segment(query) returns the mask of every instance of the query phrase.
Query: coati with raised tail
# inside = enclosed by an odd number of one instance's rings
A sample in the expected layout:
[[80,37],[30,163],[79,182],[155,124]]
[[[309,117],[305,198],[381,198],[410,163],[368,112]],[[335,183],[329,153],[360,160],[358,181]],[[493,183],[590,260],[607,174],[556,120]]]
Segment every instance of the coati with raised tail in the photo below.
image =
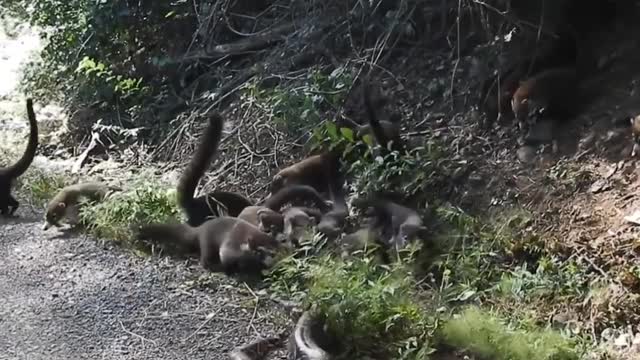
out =
[[151,240],[159,242],[172,242],[189,252],[200,251],[200,264],[206,269],[213,271],[221,270],[227,274],[238,273],[256,273],[273,265],[273,253],[279,249],[282,245],[276,238],[259,230],[256,226],[244,220],[232,217],[224,216],[205,221],[199,227],[192,227],[187,224],[150,224],[141,226],[138,230],[137,238],[141,240]]
[[26,103],[27,113],[30,129],[28,144],[21,158],[11,166],[0,168],[0,213],[4,216],[12,216],[19,207],[19,202],[12,196],[11,191],[12,186],[15,179],[23,174],[30,166],[35,156],[38,144],[38,131],[37,122],[33,108],[33,102],[31,98],[27,98]]
[[[370,82],[368,78],[363,80],[362,85],[365,109],[369,122],[370,128],[378,144],[383,148],[385,152],[389,150],[394,151],[402,152],[406,149],[404,143],[400,137],[399,126],[387,130],[381,125],[376,112],[379,107],[374,104],[370,91]],[[391,142],[391,146],[389,147],[389,142]]]
[[246,207],[253,204],[250,200],[236,193],[224,191],[216,191],[194,198],[193,196],[199,181],[217,151],[221,138],[224,122],[223,118],[217,112],[210,116],[208,126],[203,135],[194,155],[179,181],[177,188],[178,203],[187,216],[187,223],[192,226],[197,226],[203,223],[209,218],[226,214],[230,216],[237,216]]
[[60,221],[66,217],[73,217],[77,222],[79,200],[84,197],[92,201],[100,201],[104,199],[109,191],[121,191],[122,189],[118,187],[112,186],[99,182],[87,182],[67,186],[60,190],[49,202],[45,210],[43,230],[46,230],[52,226],[60,227]]
[[512,96],[511,107],[520,128],[523,132],[527,130],[529,122],[534,122],[540,116],[555,122],[561,122],[575,114],[577,107],[577,101],[579,98],[578,77],[576,69],[572,68],[556,68],[543,71],[532,77],[522,82]]
[[326,193],[329,189],[329,184],[332,180],[325,171],[327,166],[339,166],[339,155],[331,151],[320,154],[310,156],[302,160],[279,171],[273,178],[271,184],[271,194],[275,193],[285,187],[296,184],[311,186],[320,193]]

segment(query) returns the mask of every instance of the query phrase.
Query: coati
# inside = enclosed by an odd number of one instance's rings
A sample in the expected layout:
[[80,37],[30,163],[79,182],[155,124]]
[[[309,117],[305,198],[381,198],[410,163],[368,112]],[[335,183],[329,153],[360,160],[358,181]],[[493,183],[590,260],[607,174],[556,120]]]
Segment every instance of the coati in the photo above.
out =
[[283,332],[280,336],[267,338],[260,338],[248,344],[239,347],[230,352],[229,357],[232,360],[254,360],[263,359],[272,351],[283,346],[286,339],[289,335],[287,332]]
[[631,130],[633,145],[631,156],[631,157],[635,157],[637,153],[637,151],[640,146],[640,115],[636,115],[638,116],[632,117],[630,118],[631,126]]
[[390,150],[393,151],[404,152],[405,147],[399,133],[399,127],[394,127],[390,133],[386,132],[379,120],[376,111],[379,106],[374,105],[370,91],[370,83],[368,78],[363,80],[363,85],[362,83],[365,110],[369,121],[370,128],[376,140],[381,147],[387,151],[389,142],[391,142]]
[[285,204],[297,198],[301,200],[308,200],[313,201],[316,206],[323,212],[329,211],[329,207],[322,197],[313,187],[305,185],[290,185],[280,190],[265,200],[262,205],[255,205],[249,206],[242,210],[238,217],[251,223],[257,226],[261,222],[257,211],[263,209],[267,209],[272,211],[263,211],[262,216],[271,218],[270,224],[275,226],[277,232],[281,232],[283,228],[283,222],[278,223],[278,213]]
[[329,333],[328,329],[323,322],[313,317],[309,311],[305,311],[298,320],[294,329],[290,336],[288,343],[288,360],[304,359],[313,360],[332,360],[340,353],[342,346],[336,337]]
[[224,121],[220,114],[214,113],[209,118],[209,124],[203,135],[194,155],[179,181],[177,188],[178,203],[187,216],[187,223],[192,226],[197,226],[205,222],[208,218],[222,215],[226,212],[227,216],[238,216],[245,207],[252,205],[250,200],[236,193],[224,191],[216,191],[194,198],[193,194],[202,175],[214,156],[220,143]]
[[325,166],[325,171],[330,180],[329,187],[329,196],[333,204],[331,210],[323,215],[317,227],[318,231],[326,236],[330,239],[335,239],[342,231],[345,225],[346,218],[349,214],[348,207],[346,202],[343,188],[344,180],[339,168],[339,163],[335,164],[326,163]]
[[244,220],[232,217],[223,216],[206,221],[198,227],[192,227],[187,224],[151,224],[141,226],[138,231],[137,238],[141,240],[151,240],[161,242],[171,241],[176,243],[188,251],[199,251],[201,264],[206,270],[217,271],[221,268],[223,272],[230,274],[239,272],[248,273],[254,273],[269,267],[273,264],[272,254],[283,245],[272,236],[259,230],[256,226]]
[[38,144],[38,130],[37,123],[33,107],[32,99],[28,98],[26,101],[27,112],[30,129],[28,144],[21,158],[11,166],[0,168],[0,213],[4,216],[12,216],[19,206],[19,202],[11,195],[11,189],[14,180],[25,172],[31,164],[35,156]]
[[391,262],[387,251],[388,246],[386,242],[382,240],[381,231],[383,229],[376,228],[372,222],[367,226],[363,227],[352,233],[343,235],[340,241],[340,255],[343,259],[349,257],[359,251],[367,251],[372,249],[381,250],[374,253],[378,256],[382,264],[388,264]]
[[369,214],[373,220],[372,227],[381,229],[381,235],[386,244],[394,247],[397,251],[403,248],[416,237],[427,230],[423,223],[421,218],[418,213],[414,210],[391,201],[383,199],[370,198],[353,201],[355,205],[361,208],[368,206]]
[[526,131],[528,122],[533,122],[540,115],[547,119],[551,119],[557,122],[563,121],[574,114],[577,106],[577,101],[579,97],[578,90],[578,77],[575,68],[556,68],[543,71],[521,83],[513,95],[511,102],[512,110],[517,120],[521,131]]
[[285,238],[288,243],[298,247],[305,229],[312,224],[312,217],[307,214],[304,210],[296,207],[292,207],[283,211],[284,221],[283,219],[284,226],[283,233]]
[[307,185],[312,187],[322,193],[328,191],[328,184],[330,180],[324,171],[327,163],[332,163],[337,161],[336,156],[329,152],[316,155],[313,155],[302,160],[279,171],[273,178],[271,184],[271,192],[275,193],[285,187],[290,185],[297,184]]
[[43,230],[46,230],[52,226],[59,227],[62,219],[68,216],[73,218],[77,222],[79,200],[83,197],[93,201],[100,201],[104,199],[109,191],[121,191],[121,188],[104,184],[99,182],[86,182],[67,186],[60,190],[49,202],[45,210]]

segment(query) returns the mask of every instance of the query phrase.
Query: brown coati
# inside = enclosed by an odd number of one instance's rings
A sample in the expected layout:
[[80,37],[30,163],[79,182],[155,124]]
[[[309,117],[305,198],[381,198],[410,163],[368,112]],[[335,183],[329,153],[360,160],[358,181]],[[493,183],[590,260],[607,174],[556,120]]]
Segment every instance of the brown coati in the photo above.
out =
[[[362,87],[363,91],[364,105],[371,130],[377,142],[386,153],[389,149],[392,151],[404,152],[405,147],[404,143],[400,137],[399,126],[392,128],[391,133],[387,133],[378,119],[377,110],[379,108],[378,104],[374,104],[370,91],[370,83],[368,78],[363,80]],[[392,145],[388,145],[390,141]]]
[[26,102],[27,113],[30,129],[28,144],[21,158],[11,166],[0,168],[0,213],[4,216],[9,216],[13,215],[19,206],[19,202],[11,195],[11,188],[15,179],[23,174],[31,164],[35,156],[38,144],[38,130],[37,123],[33,107],[32,99],[28,98]]
[[[237,216],[257,226],[261,222],[257,212],[262,209],[267,209],[271,211],[262,211],[262,217],[269,217],[272,219],[270,223],[275,226],[277,232],[281,232],[283,228],[283,222],[277,223],[278,214],[283,206],[295,199],[306,201],[311,201],[317,206],[320,211],[325,212],[329,210],[329,206],[322,197],[313,187],[305,185],[290,185],[280,190],[265,200],[262,205],[248,206]],[[281,217],[282,221],[285,218]]]
[[556,68],[544,71],[522,82],[514,93],[511,102],[512,110],[518,122],[519,127],[524,132],[528,131],[528,122],[535,122],[538,117],[542,117],[555,122],[561,122],[566,120],[576,113],[578,104],[577,102],[580,97],[578,85],[578,77],[575,68]]
[[282,333],[278,337],[260,338],[248,344],[236,348],[230,352],[229,357],[232,360],[255,360],[264,359],[269,353],[278,348],[283,347],[286,340],[289,335],[288,331]]
[[81,198],[86,198],[92,201],[100,201],[104,199],[109,191],[121,191],[121,188],[98,182],[86,182],[67,186],[60,190],[49,202],[45,210],[43,230],[46,230],[52,226],[60,227],[60,221],[66,217],[71,217],[76,223],[79,209],[78,207]]
[[141,226],[138,231],[137,238],[141,240],[152,240],[158,242],[172,242],[178,245],[188,252],[199,251],[201,265],[206,269],[213,271],[221,270],[228,274],[237,273],[255,273],[269,267],[273,264],[273,253],[279,249],[282,245],[276,238],[259,230],[256,226],[241,219],[225,216],[208,220],[197,227],[192,227],[187,224],[151,224]]
[[287,186],[295,184],[307,185],[312,187],[319,192],[323,193],[328,191],[328,185],[331,180],[325,172],[326,166],[335,164],[338,160],[338,156],[329,152],[311,156],[281,170],[273,177],[271,184],[271,192],[274,193]]
[[285,241],[289,244],[295,246],[299,246],[301,238],[304,233],[305,229],[313,223],[312,220],[313,218],[302,209],[295,207],[287,208],[283,213],[284,218],[283,220],[284,226],[283,233]]
[[354,200],[354,205],[360,208],[364,208],[368,207],[368,214],[373,220],[371,227],[380,229],[382,238],[386,246],[392,246],[397,250],[403,249],[407,244],[423,234],[427,231],[418,213],[414,210],[389,200],[376,198]]
[[252,205],[250,200],[236,193],[224,191],[216,191],[194,198],[193,196],[199,181],[215,154],[220,143],[224,122],[223,118],[217,112],[210,116],[208,126],[189,164],[185,170],[177,186],[177,194],[178,202],[187,217],[187,223],[192,226],[197,226],[203,223],[209,218],[222,215],[237,216],[246,207]]

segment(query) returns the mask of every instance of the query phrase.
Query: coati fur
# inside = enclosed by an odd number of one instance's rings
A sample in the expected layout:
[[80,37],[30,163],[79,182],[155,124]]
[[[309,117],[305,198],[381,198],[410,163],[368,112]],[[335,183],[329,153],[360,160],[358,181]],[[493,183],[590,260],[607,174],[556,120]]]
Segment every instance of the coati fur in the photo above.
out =
[[631,155],[631,157],[635,157],[639,147],[640,149],[640,115],[636,115],[638,116],[632,117],[630,118],[631,126],[631,130],[633,145]]
[[[399,126],[392,129],[392,130],[389,134],[383,127],[378,118],[377,111],[378,106],[374,103],[370,92],[371,92],[369,79],[364,79],[362,84],[363,92],[364,104],[370,127],[371,130],[377,142],[385,152],[389,149],[392,151],[404,152],[405,146],[400,136]],[[389,141],[392,144],[389,146]]]
[[49,202],[45,210],[43,230],[46,230],[52,226],[60,227],[61,220],[68,216],[73,217],[77,220],[80,199],[84,197],[92,201],[100,201],[104,199],[109,191],[121,191],[122,189],[118,187],[112,186],[99,182],[87,182],[67,186],[60,190]]
[[[284,222],[278,222],[278,214],[283,206],[295,199],[312,201],[322,212],[328,211],[329,207],[322,197],[313,187],[305,185],[290,185],[280,190],[265,200],[262,205],[255,205],[249,206],[242,210],[238,217],[251,223],[257,226],[262,222],[258,214],[259,210],[264,209],[271,210],[262,212],[262,217],[269,217],[271,225],[275,226],[277,232],[282,232]],[[284,221],[284,216],[279,218]]]
[[285,187],[296,184],[307,185],[312,187],[322,194],[327,191],[330,180],[324,171],[328,163],[333,163],[337,158],[329,152],[310,156],[302,160],[279,171],[273,178],[271,184],[271,194],[275,193]]
[[579,99],[578,78],[577,71],[573,68],[556,68],[543,71],[521,83],[513,95],[511,102],[512,110],[522,131],[526,131],[528,126],[528,122],[534,122],[539,115],[556,122],[561,122],[574,115],[577,107],[577,100]]
[[205,221],[199,227],[192,227],[187,224],[151,224],[141,226],[137,235],[138,239],[165,242],[170,241],[178,244],[188,252],[199,251],[201,265],[206,269],[217,272],[221,268],[223,272],[230,274],[239,272],[246,273],[255,273],[269,267],[273,264],[272,254],[281,247],[281,243],[272,236],[259,230],[256,226],[244,220],[232,217],[224,216]]
[[192,226],[197,226],[205,222],[208,218],[225,215],[236,217],[246,207],[252,205],[251,201],[240,194],[224,191],[216,191],[194,198],[193,196],[199,181],[217,151],[221,138],[224,122],[223,118],[217,112],[210,116],[208,126],[203,135],[194,155],[179,181],[177,188],[178,203],[187,216],[187,223]]
[[300,208],[292,207],[283,212],[284,219],[283,220],[284,225],[283,234],[287,243],[295,246],[299,246],[304,230],[313,223],[313,218]]
[[18,208],[20,204],[11,194],[11,188],[15,179],[23,174],[30,166],[35,156],[38,144],[38,131],[37,122],[33,108],[33,104],[32,99],[28,98],[26,102],[27,113],[30,129],[28,144],[21,158],[11,166],[0,168],[0,213],[4,216],[12,216]]
[[305,311],[298,320],[294,329],[290,336],[288,343],[288,360],[306,359],[311,360],[330,360],[335,359],[342,349],[342,344],[338,341],[337,337],[330,334],[326,325],[321,321],[313,317],[309,311]]
[[397,250],[403,249],[408,243],[427,231],[420,216],[415,210],[385,199],[369,198],[371,199],[357,200],[353,204],[361,208],[368,206],[369,214],[373,220],[372,227],[381,229],[382,238],[387,246],[392,246]]
[[345,225],[346,219],[349,213],[346,201],[343,187],[344,183],[344,179],[340,171],[339,162],[335,164],[325,164],[325,171],[331,181],[329,185],[329,196],[333,204],[331,210],[323,215],[317,227],[318,231],[326,236],[330,239],[334,239],[341,234]]

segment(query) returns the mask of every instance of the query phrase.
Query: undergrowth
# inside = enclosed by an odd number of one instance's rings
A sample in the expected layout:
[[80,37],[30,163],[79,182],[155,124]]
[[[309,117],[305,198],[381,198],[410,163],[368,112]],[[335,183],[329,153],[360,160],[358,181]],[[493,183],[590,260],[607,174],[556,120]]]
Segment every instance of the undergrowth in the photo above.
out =
[[134,237],[134,227],[140,224],[148,223],[165,222],[178,218],[180,214],[174,189],[168,190],[164,186],[141,180],[122,192],[115,193],[99,203],[83,207],[80,215],[81,223],[89,233],[99,238],[112,239],[118,241],[132,242]]
[[466,349],[482,358],[500,360],[571,360],[578,359],[578,355],[574,349],[575,344],[556,332],[549,330],[518,330],[506,325],[501,319],[487,312],[482,311],[476,308],[469,308],[460,315],[448,321],[441,327],[440,334],[443,343],[453,347]]

